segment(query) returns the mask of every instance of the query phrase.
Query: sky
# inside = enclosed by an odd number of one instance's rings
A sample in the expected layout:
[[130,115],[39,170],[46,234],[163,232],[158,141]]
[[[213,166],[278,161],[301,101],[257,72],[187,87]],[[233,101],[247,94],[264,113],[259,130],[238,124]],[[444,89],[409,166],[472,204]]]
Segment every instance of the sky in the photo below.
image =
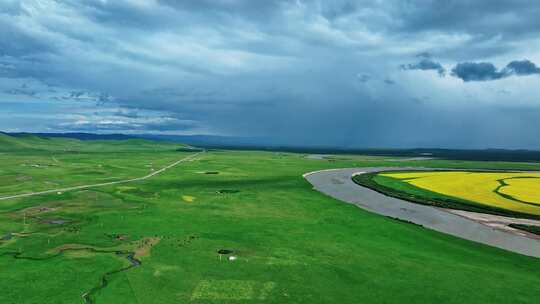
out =
[[416,147],[540,149],[540,1],[529,0],[374,0],[368,1],[322,0],[62,0],[1,0],[0,5],[0,130],[10,132],[71,132],[147,134],[200,134],[262,138],[270,144],[330,146],[345,148],[412,148]]

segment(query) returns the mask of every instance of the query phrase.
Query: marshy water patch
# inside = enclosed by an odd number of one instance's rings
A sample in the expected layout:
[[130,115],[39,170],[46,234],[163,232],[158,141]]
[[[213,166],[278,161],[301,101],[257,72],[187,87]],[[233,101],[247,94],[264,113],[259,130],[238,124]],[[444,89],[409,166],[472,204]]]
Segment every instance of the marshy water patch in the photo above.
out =
[[8,233],[6,234],[0,238],[0,241],[8,241],[12,239],[13,238],[13,234],[12,233]]
[[241,190],[229,189],[222,189],[217,191],[218,194],[230,194],[239,193],[240,191]]
[[[31,216],[48,212],[56,211],[57,210],[61,208],[57,207],[54,207],[44,206],[43,205],[39,206],[30,207],[17,211],[17,213],[21,215]],[[54,204],[57,202],[51,202],[48,204]]]
[[52,219],[40,219],[40,223],[44,224],[55,225],[61,225],[73,222],[71,220],[58,218],[54,218]]
[[220,249],[216,252],[219,254],[224,255],[228,255],[234,253],[234,251],[230,249]]
[[199,174],[212,175],[217,175],[221,173],[219,171],[211,170],[206,171],[206,170],[204,171],[196,171],[195,173]]
[[105,234],[107,237],[113,240],[118,241],[125,241],[129,239],[129,235],[127,234],[118,234],[115,233],[111,234]]

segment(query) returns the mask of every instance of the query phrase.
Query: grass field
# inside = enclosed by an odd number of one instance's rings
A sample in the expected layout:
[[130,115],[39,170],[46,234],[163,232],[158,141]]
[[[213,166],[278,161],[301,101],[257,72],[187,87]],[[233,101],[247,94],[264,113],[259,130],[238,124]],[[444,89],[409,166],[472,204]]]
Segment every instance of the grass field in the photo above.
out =
[[[540,291],[540,260],[481,245],[373,214],[329,198],[314,190],[302,177],[302,173],[329,168],[395,165],[464,168],[540,169],[540,165],[524,163],[469,162],[438,160],[400,162],[350,155],[328,160],[310,160],[300,154],[248,151],[213,151],[201,155],[150,179],[132,183],[71,192],[0,201],[0,303],[393,303],[537,303]],[[0,154],[0,196],[46,189],[142,176],[191,153],[177,151],[179,145],[141,141],[101,142],[82,142],[62,139],[14,138],[3,136]],[[221,255],[216,252],[224,249],[233,251]]]
[[462,172],[436,171],[434,172],[415,172],[381,173],[380,176],[393,178],[422,189],[487,206],[525,214],[540,215],[540,173],[508,173],[474,172]]

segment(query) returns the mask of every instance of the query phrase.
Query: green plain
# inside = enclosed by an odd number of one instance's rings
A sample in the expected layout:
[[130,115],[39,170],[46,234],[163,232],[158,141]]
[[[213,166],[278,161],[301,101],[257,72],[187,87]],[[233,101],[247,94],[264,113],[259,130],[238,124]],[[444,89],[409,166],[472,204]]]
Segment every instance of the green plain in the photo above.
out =
[[[344,155],[336,159],[312,160],[301,154],[248,151],[211,151],[144,181],[71,192],[0,201],[0,240],[0,276],[0,303],[84,303],[83,294],[99,285],[104,274],[130,265],[128,260],[114,250],[136,251],[151,239],[157,241],[138,257],[142,265],[108,276],[108,285],[96,291],[86,302],[99,303],[449,303],[536,303],[540,296],[540,260],[467,241],[370,213],[327,197],[316,191],[301,175],[314,170],[345,167],[406,166],[473,168],[538,169],[540,165],[523,163],[468,162],[441,160],[390,162],[384,158]],[[193,153],[176,151],[181,145],[147,141],[87,142],[60,139],[16,138],[0,135],[0,196],[142,176]],[[231,261],[216,253],[221,249],[231,249],[237,260]],[[77,246],[101,250],[69,250],[58,253],[58,248]],[[182,196],[194,197],[192,202],[183,201]],[[59,224],[51,224],[52,219],[66,221]]]

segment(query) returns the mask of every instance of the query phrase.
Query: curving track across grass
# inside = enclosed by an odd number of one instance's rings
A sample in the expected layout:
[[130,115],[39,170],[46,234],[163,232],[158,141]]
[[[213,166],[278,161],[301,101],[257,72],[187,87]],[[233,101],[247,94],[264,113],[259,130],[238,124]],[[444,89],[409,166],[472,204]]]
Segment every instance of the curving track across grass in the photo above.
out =
[[144,176],[140,177],[121,180],[110,182],[92,184],[78,185],[80,186],[67,187],[42,191],[19,194],[0,197],[0,201],[14,199],[30,197],[40,195],[56,193],[61,193],[79,190],[83,190],[88,189],[108,186],[115,185],[124,184],[138,181],[142,181],[150,178],[162,173],[171,168],[176,166],[181,163],[192,159],[204,152],[199,152],[176,161],[158,170]]

